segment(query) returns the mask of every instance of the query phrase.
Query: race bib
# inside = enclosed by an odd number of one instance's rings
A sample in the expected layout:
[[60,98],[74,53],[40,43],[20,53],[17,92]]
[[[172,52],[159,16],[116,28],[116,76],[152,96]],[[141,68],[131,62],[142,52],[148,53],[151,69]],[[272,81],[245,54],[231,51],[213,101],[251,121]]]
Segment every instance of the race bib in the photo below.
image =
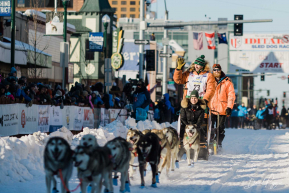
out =
[[187,88],[188,89],[187,96],[189,96],[192,91],[197,90],[199,94],[199,97],[203,97],[205,95],[206,91],[207,81],[208,73],[201,75],[195,75],[195,74],[191,72],[188,79]]

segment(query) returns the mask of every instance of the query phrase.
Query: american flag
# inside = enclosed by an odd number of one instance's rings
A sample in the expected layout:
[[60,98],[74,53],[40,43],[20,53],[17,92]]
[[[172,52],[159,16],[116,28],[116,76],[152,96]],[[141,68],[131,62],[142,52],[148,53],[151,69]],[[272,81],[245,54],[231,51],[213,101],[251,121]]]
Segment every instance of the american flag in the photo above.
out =
[[151,0],[151,4],[154,3],[158,2],[156,1],[158,0]]
[[205,33],[205,34],[207,41],[208,45],[208,49],[216,49],[215,40],[215,33]]
[[202,50],[203,48],[203,34],[202,32],[198,33],[199,32],[193,32],[193,39],[194,49],[197,50]]

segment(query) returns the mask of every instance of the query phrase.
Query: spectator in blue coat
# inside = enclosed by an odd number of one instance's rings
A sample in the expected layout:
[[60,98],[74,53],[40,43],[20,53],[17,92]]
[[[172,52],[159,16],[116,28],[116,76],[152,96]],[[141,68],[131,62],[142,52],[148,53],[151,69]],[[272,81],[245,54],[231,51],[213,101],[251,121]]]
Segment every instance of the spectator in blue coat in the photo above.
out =
[[[150,96],[150,94],[146,88],[144,82],[141,80],[140,79],[137,83],[137,87],[135,92],[133,94],[133,111],[136,112],[136,109],[139,108],[145,109],[147,112],[149,109],[149,105],[151,101]],[[135,116],[134,114],[133,116]]]
[[238,118],[239,116],[238,120],[239,118],[240,128],[244,128],[244,125],[245,117],[247,113],[247,109],[244,104],[243,102],[238,108],[239,112],[238,110]]
[[231,122],[230,126],[233,128],[238,128],[238,108],[237,104],[234,104],[234,106],[232,110],[230,118],[231,118]]
[[264,127],[264,115],[263,117],[262,113],[265,112],[265,107],[263,107],[263,110],[260,106],[259,110],[258,110],[256,115],[258,123],[261,127]]
[[165,119],[164,118],[164,122],[170,122],[171,124],[172,120],[171,119],[174,114],[174,108],[173,108],[169,99],[169,94],[167,93],[165,94],[164,95],[164,105],[165,105],[163,110]]

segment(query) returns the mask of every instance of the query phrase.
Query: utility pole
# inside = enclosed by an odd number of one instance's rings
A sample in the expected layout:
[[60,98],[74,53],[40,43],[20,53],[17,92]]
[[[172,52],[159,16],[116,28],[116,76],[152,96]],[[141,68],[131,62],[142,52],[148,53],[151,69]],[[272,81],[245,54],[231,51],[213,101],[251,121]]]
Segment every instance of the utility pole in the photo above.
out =
[[217,64],[218,64],[218,25],[214,26],[215,28],[215,43],[214,58],[214,63]]
[[[140,0],[140,26],[139,30],[140,28],[139,35],[139,40],[144,40],[144,29],[143,27],[145,26],[142,26],[144,22],[144,0]],[[143,74],[144,56],[143,54],[144,50],[144,46],[145,45],[141,44],[139,46],[139,79],[143,79],[144,75]]]
[[[63,28],[63,41],[66,42],[67,42],[67,4],[68,0],[63,0],[64,12]],[[66,84],[65,81],[65,75],[66,63],[63,63],[63,76],[62,85],[62,89],[65,89]],[[67,54],[69,53],[64,53]],[[68,60],[67,62],[69,62]]]
[[[162,89],[162,94],[165,95],[163,94],[167,93],[167,70],[168,72],[167,63],[167,57],[164,57],[163,62],[163,72]],[[167,22],[168,18],[168,11],[166,5],[166,0],[164,1],[165,5],[165,22]],[[168,31],[165,26],[164,29],[164,39],[166,39],[168,35]],[[163,53],[166,54],[168,50],[166,49],[168,48],[167,45],[164,45]]]
[[15,67],[15,24],[16,26],[15,19],[15,0],[11,0],[11,7],[12,11],[11,16],[11,63],[12,67]]

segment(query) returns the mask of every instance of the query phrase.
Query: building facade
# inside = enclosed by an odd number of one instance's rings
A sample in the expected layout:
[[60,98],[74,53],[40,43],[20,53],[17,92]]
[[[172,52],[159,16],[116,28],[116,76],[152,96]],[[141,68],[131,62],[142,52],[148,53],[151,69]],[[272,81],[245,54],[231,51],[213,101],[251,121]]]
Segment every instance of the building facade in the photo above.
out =
[[118,18],[139,18],[140,16],[140,0],[109,0],[109,2],[111,6],[114,10],[117,17]]

